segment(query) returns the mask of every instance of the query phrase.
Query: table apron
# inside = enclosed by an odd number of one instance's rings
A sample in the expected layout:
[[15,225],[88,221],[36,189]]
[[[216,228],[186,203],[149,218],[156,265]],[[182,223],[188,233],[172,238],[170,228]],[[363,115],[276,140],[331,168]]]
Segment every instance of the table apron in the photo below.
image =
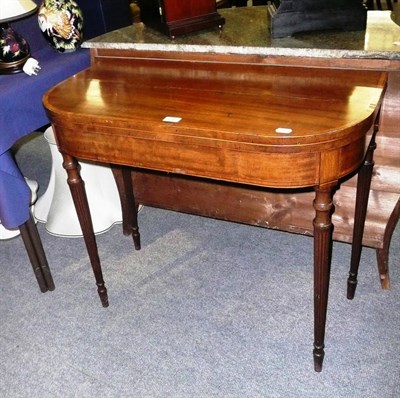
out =
[[326,184],[334,182],[356,170],[360,166],[365,154],[365,135],[354,137],[354,141],[350,141],[343,146],[324,150],[317,150],[311,146],[309,152],[305,152],[302,146],[288,146],[285,151],[263,146],[259,152],[244,150],[243,144],[237,149],[231,146],[208,146],[156,140],[148,140],[131,136],[112,134],[100,140],[96,133],[75,134],[77,130],[53,125],[55,131],[56,139],[60,152],[82,159],[179,174],[258,186],[276,188],[286,188],[307,187]]

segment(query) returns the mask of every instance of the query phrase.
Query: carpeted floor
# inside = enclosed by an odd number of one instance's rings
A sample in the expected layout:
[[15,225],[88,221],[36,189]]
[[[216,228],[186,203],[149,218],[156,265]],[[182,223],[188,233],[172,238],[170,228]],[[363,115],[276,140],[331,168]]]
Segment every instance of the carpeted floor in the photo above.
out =
[[[400,227],[393,238],[390,257],[392,288],[385,291],[380,288],[374,250],[364,248],[358,288],[354,301],[347,300],[345,295],[350,249],[348,244],[334,243],[326,341],[326,354],[323,372],[319,374],[313,371],[312,350],[313,335],[312,238],[145,207],[140,213],[142,251],[135,252],[130,238],[124,237],[118,225],[97,238],[111,307],[101,308],[82,239],[59,238],[47,234],[42,224],[38,225],[56,284],[55,292],[40,294],[20,238],[0,242],[0,353],[0,398],[59,398],[125,397],[196,398],[201,397],[246,398],[270,397],[323,398],[394,398],[400,395],[400,271]],[[42,194],[47,184],[50,162],[47,144],[39,133],[21,146],[16,156],[25,175],[39,181]]]

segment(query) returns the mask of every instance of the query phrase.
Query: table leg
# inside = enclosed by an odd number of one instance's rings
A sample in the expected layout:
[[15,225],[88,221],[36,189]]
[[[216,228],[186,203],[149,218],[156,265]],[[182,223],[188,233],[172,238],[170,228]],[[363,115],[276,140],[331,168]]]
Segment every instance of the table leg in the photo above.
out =
[[109,307],[107,291],[104,283],[100,261],[98,254],[96,239],[94,233],[89,207],[85,189],[84,183],[80,175],[79,164],[75,158],[66,154],[62,154],[64,162],[63,161],[63,166],[66,171],[68,176],[67,180],[72,196],[81,228],[95,278],[98,292],[103,307]]
[[119,193],[121,203],[123,222],[123,232],[125,236],[132,235],[135,249],[139,251],[141,247],[139,230],[137,216],[137,208],[134,196],[132,182],[132,170],[130,167],[111,165],[112,169]]
[[389,220],[386,226],[383,241],[383,247],[376,249],[378,268],[380,276],[381,286],[384,289],[390,289],[390,280],[388,263],[389,259],[389,253],[390,243],[393,233],[400,218],[400,198],[399,198],[392,212]]
[[314,348],[313,352],[314,360],[314,368],[316,372],[321,372],[324,356],[324,343],[329,284],[332,243],[332,237],[333,225],[331,221],[332,209],[333,209],[332,198],[333,190],[337,184],[315,188],[316,194],[313,205],[316,212],[316,215],[313,221],[314,233]]
[[31,214],[29,220],[19,227],[23,241],[27,251],[32,267],[40,288],[41,292],[51,291],[55,289],[55,287],[51,273],[43,247],[34,221]]
[[375,137],[379,129],[379,112],[374,124],[374,129],[363,164],[360,169],[357,179],[357,188],[355,210],[352,242],[351,261],[349,275],[347,283],[347,299],[353,299],[354,297],[357,284],[357,278],[362,249],[362,242],[369,197],[373,167],[374,167],[373,154],[376,147]]

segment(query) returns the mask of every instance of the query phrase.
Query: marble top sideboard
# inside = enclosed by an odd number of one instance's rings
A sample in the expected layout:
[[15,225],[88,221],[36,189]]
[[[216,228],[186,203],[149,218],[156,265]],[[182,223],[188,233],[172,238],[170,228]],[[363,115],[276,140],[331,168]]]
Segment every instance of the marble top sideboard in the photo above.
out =
[[350,59],[362,59],[396,61],[400,61],[400,27],[392,20],[390,11],[369,11],[366,31],[337,31],[312,32],[297,34],[292,37],[276,39],[271,38],[269,26],[269,15],[267,7],[246,7],[220,10],[220,14],[225,17],[226,23],[222,29],[213,29],[190,34],[172,39],[165,35],[140,23],[136,23],[132,25],[97,37],[83,43],[83,47],[95,49],[108,49],[173,52],[225,54],[296,57]]

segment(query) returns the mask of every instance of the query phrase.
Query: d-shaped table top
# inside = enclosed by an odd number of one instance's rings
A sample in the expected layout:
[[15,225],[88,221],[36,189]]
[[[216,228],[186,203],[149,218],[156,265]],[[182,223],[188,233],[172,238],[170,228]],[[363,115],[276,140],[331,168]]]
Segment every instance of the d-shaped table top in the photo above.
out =
[[160,62],[138,60],[132,65],[121,60],[118,65],[109,65],[100,61],[93,67],[56,86],[45,95],[44,104],[53,123],[60,151],[82,158],[229,181],[272,187],[288,187],[311,186],[335,181],[357,168],[364,155],[366,131],[370,128],[385,86],[386,74],[381,72],[338,70],[252,65],[196,63],[174,61]]

